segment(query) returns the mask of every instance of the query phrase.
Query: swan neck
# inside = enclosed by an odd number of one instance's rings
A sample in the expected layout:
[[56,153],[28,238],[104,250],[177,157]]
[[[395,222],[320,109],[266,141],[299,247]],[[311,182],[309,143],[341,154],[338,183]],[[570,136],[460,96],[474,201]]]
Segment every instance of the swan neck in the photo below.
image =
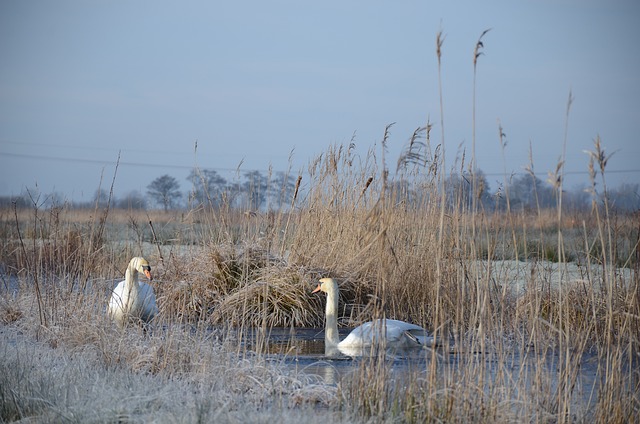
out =
[[333,284],[327,292],[326,315],[325,338],[325,349],[338,346],[339,341],[339,336],[337,324],[338,296],[338,291],[337,284]]
[[131,264],[127,269],[125,273],[125,283],[128,289],[133,291],[137,291],[138,289],[138,274],[139,274],[137,270],[133,264]]

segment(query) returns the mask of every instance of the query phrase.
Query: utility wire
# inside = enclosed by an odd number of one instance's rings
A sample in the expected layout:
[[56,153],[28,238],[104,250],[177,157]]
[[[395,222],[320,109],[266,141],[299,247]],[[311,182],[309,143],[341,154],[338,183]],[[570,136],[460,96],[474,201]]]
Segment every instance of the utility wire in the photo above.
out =
[[[16,157],[19,158],[44,160],[60,162],[89,163],[104,165],[116,165],[116,161],[103,160],[99,159],[75,158],[60,157],[40,155],[28,154],[10,153],[0,152],[0,156]],[[118,165],[125,166],[145,167],[169,169],[181,169],[190,170],[196,167],[195,165],[160,164],[156,164],[145,162],[138,162],[120,161]],[[227,172],[236,172],[238,168],[205,167],[204,169],[208,169]],[[246,172],[254,171],[265,172],[269,171],[265,169],[245,169]]]
[[[0,152],[0,156],[16,157],[21,158],[65,162],[92,163],[104,165],[116,165],[116,161],[112,161],[101,159],[73,158],[28,154],[10,153]],[[119,165],[140,167],[181,169],[190,170],[196,166],[190,165],[164,164],[156,164],[145,162],[138,162],[120,161]],[[640,173],[640,169],[631,169],[613,170],[607,169],[606,174]],[[202,169],[209,169],[218,171],[233,172],[237,171],[237,168],[206,167]],[[565,171],[565,175],[588,175],[589,171]],[[491,173],[483,172],[483,175],[488,177],[503,176],[503,173]],[[529,174],[523,170],[522,172],[514,172],[513,175],[518,175]],[[256,171],[267,172],[267,170],[254,170]]]

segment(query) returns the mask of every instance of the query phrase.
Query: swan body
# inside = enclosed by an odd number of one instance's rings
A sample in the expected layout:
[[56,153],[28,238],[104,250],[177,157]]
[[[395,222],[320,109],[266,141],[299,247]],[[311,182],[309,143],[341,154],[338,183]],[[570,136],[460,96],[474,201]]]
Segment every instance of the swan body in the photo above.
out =
[[129,322],[137,322],[148,323],[158,312],[158,308],[156,304],[156,298],[153,289],[149,284],[139,281],[138,277],[139,273],[143,273],[151,282],[152,279],[151,268],[147,260],[141,257],[135,257],[130,261],[125,274],[125,280],[120,282],[113,290],[108,307],[108,313],[111,318],[123,327]]
[[313,293],[321,291],[327,293],[325,336],[325,353],[332,353],[337,350],[351,356],[361,354],[372,347],[382,345],[388,349],[401,350],[434,346],[434,339],[423,327],[402,321],[390,319],[379,319],[367,322],[355,328],[344,340],[340,341],[337,326],[337,316],[339,291],[337,283],[331,278],[322,278]]

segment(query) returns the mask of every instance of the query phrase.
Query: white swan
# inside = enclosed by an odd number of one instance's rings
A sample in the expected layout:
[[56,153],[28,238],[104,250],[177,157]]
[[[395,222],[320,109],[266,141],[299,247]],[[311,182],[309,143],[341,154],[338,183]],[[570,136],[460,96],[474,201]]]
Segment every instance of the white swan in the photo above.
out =
[[325,336],[325,355],[334,354],[338,351],[350,356],[360,356],[373,346],[380,345],[393,350],[404,350],[434,345],[434,338],[422,327],[402,321],[389,319],[379,319],[362,324],[353,330],[344,340],[340,342],[337,324],[337,316],[339,292],[337,283],[331,278],[322,278],[313,293],[321,291],[327,293]]
[[108,315],[121,326],[125,326],[129,322],[139,322],[148,323],[158,312],[155,295],[152,287],[148,284],[138,280],[139,271],[152,281],[151,268],[147,260],[141,257],[134,257],[130,262],[125,274],[125,280],[120,282],[114,289],[108,307]]

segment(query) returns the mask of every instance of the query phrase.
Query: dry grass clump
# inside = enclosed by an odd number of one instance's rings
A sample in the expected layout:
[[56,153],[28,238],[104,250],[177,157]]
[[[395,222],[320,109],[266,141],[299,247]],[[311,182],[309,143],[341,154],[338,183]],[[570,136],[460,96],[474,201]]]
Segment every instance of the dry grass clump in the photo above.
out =
[[[310,324],[310,320],[306,316],[302,285],[305,278],[301,271],[289,268],[280,260],[255,246],[250,246],[240,249],[229,246],[214,246],[206,248],[201,254],[178,258],[174,262],[178,264],[172,274],[166,273],[161,278],[174,282],[159,286],[161,308],[166,316],[185,322],[195,323],[205,321],[211,324],[260,326],[267,322],[270,326],[277,325],[281,326]],[[256,310],[260,310],[261,314],[255,314]]]
[[[166,264],[160,279],[169,283],[157,283],[158,300],[163,316],[173,321],[193,324],[205,322],[209,325],[239,327],[299,327],[322,326],[324,321],[324,298],[310,295],[317,281],[330,272],[301,266],[291,265],[285,260],[255,245],[237,247],[227,246],[208,246],[202,252],[190,256],[176,257]],[[360,284],[346,279],[342,284],[341,295],[344,304],[343,311],[347,317],[352,317],[366,307],[367,298],[364,294]]]
[[322,309],[317,307],[317,303],[311,300],[309,278],[302,273],[300,269],[271,267],[262,269],[251,276],[251,280],[243,284],[227,296],[212,313],[210,319],[210,323],[237,326],[259,327],[264,326],[270,328],[275,326],[294,327],[307,327],[322,321],[321,314]]
[[[285,268],[279,267],[264,268],[252,276],[252,281],[240,287],[221,302],[218,309],[214,310],[211,316],[211,323],[250,327],[324,327],[325,297],[310,293],[316,286],[319,278],[329,275],[316,270],[310,271],[303,268],[290,266]],[[346,319],[356,316],[360,320],[367,317],[367,305],[359,302],[363,300],[360,296],[361,291],[356,289],[358,285],[348,280],[341,282],[341,306],[342,316]]]
[[12,299],[3,297],[4,298],[0,298],[0,323],[4,325],[10,324],[22,318],[23,314],[22,310],[20,309]]

